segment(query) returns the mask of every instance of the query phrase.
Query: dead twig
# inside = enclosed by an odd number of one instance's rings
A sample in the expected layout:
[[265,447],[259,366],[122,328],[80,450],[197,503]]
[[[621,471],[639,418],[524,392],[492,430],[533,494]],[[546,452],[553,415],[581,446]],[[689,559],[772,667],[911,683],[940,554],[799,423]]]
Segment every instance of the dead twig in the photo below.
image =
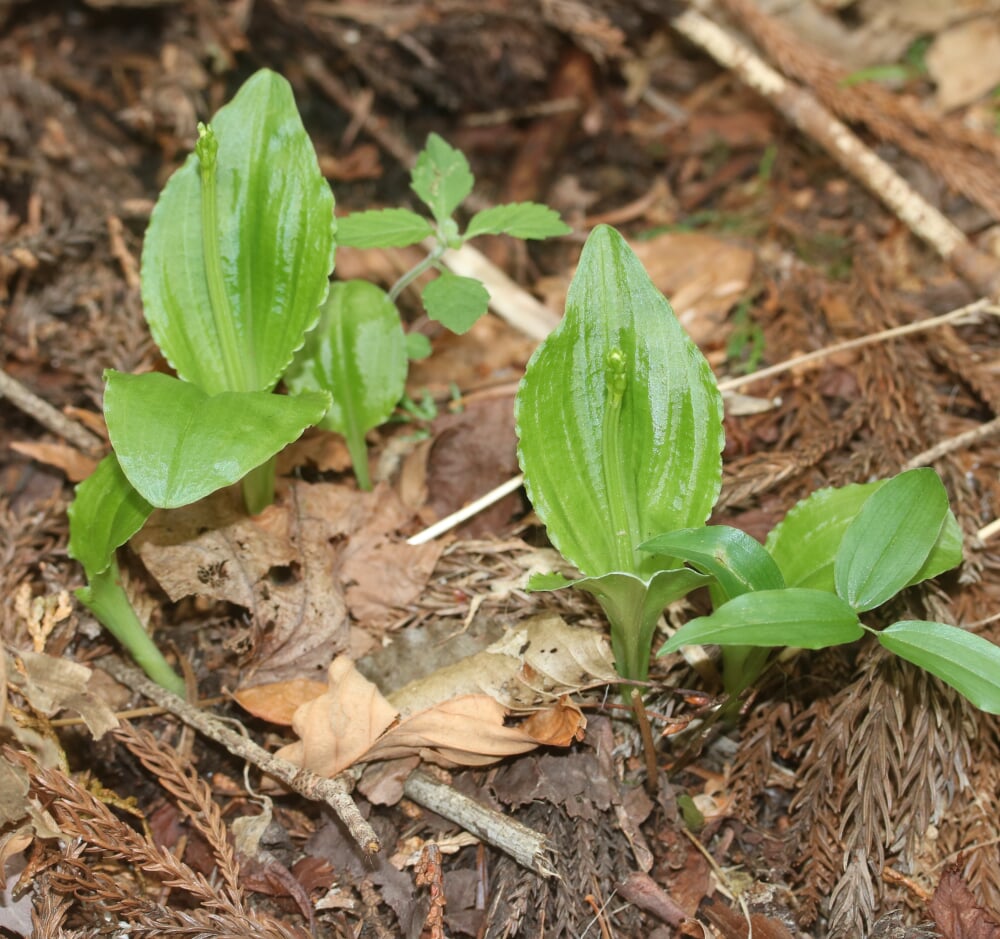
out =
[[105,444],[79,424],[73,421],[0,368],[0,398],[7,398],[13,405],[49,430],[65,439],[90,457],[99,458],[104,454]]
[[456,823],[485,842],[507,854],[524,867],[544,877],[557,876],[547,857],[550,849],[545,836],[510,818],[484,806],[418,770],[410,774],[404,785],[404,794],[414,802]]
[[955,225],[921,196],[808,91],[789,81],[743,43],[696,10],[687,9],[670,21],[673,28],[688,40],[709,54],[717,63],[733,72],[747,85],[762,95],[795,126],[826,149],[840,164],[894,212],[915,235],[927,243],[964,278],[985,296],[994,297],[1000,294],[1000,263],[975,248]]
[[236,757],[246,760],[271,777],[278,780],[302,796],[313,801],[322,801],[329,805],[345,825],[355,842],[369,855],[380,851],[380,841],[371,826],[361,815],[342,776],[332,779],[321,777],[285,760],[277,758],[214,716],[186,702],[150,680],[138,670],[108,656],[97,663],[114,678],[152,701],[187,724],[221,745]]

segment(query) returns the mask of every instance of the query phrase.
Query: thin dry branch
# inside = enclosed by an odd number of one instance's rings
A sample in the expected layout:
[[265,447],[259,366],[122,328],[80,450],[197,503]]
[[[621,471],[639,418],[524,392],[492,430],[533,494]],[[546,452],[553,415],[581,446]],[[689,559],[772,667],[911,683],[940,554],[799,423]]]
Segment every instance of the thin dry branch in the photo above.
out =
[[670,21],[674,29],[763,96],[795,126],[826,149],[834,159],[894,212],[915,235],[927,243],[981,294],[990,297],[1000,295],[1000,263],[976,249],[951,221],[919,195],[894,169],[881,159],[809,92],[787,80],[746,45],[696,10],[688,9]]
[[345,825],[356,843],[369,855],[380,851],[380,841],[371,826],[361,815],[349,792],[348,785],[342,777],[331,779],[321,777],[285,760],[277,758],[217,718],[189,704],[147,678],[139,671],[109,656],[98,663],[118,681],[149,698],[185,723],[221,745],[236,757],[244,759],[306,798],[315,801],[322,801],[330,806]]
[[0,398],[5,398],[20,410],[54,433],[64,438],[88,456],[98,458],[103,455],[105,444],[80,424],[70,419],[0,368]]

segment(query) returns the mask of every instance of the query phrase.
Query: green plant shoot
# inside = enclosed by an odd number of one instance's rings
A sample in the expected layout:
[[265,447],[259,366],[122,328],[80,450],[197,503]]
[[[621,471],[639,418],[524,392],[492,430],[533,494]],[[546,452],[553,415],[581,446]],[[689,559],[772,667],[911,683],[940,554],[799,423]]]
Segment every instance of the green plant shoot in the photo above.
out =
[[453,215],[472,191],[475,179],[463,154],[432,133],[411,172],[411,187],[430,212],[430,219],[403,207],[353,213],[339,220],[337,244],[360,248],[404,247],[429,240],[431,244],[427,256],[399,279],[386,295],[372,284],[358,281],[333,287],[319,322],[286,374],[286,382],[293,391],[322,390],[330,393],[333,402],[321,425],[345,437],[360,488],[371,489],[364,434],[387,420],[405,392],[408,359],[428,354],[427,339],[415,333],[405,336],[395,303],[404,288],[429,269],[439,274],[424,287],[421,296],[427,315],[456,333],[465,333],[488,309],[489,293],[480,281],[441,270],[444,254],[478,236],[506,234],[525,239],[542,239],[570,232],[554,210],[531,202],[497,206],[475,213],[463,233]]
[[1000,647],[952,625],[904,620],[878,632],[863,624],[858,616],[883,604],[901,590],[955,567],[962,557],[962,536],[939,477],[930,469],[909,470],[891,479],[817,492],[790,511],[762,545],[734,527],[705,525],[719,491],[722,446],[721,399],[711,370],[620,235],[602,226],[589,237],[570,289],[564,321],[540,346],[528,365],[515,402],[520,456],[527,492],[555,547],[585,575],[574,581],[556,574],[533,577],[529,589],[582,588],[597,596],[608,618],[618,671],[627,679],[645,679],[654,625],[665,604],[706,583],[715,611],[684,624],[661,649],[661,655],[695,643],[722,647],[723,684],[733,701],[762,671],[774,646],[814,649],[855,641],[870,632],[885,648],[936,675],[982,709],[1000,714]]
[[114,552],[141,528],[152,509],[183,506],[242,479],[248,510],[258,512],[273,499],[273,455],[323,417],[331,402],[326,391],[286,396],[271,393],[319,315],[333,265],[335,225],[332,194],[322,175],[287,81],[265,69],[254,75],[208,125],[200,125],[196,149],[168,181],[153,211],[142,252],[141,283],[144,311],[154,339],[178,375],[106,373],[105,415],[114,451],[78,489],[70,513],[70,554],[83,564],[89,583],[77,594],[155,680],[177,692],[184,689],[138,621],[121,586]]
[[666,605],[709,579],[673,558],[641,553],[638,546],[660,532],[703,525],[717,496],[721,481],[722,400],[708,364],[622,237],[604,225],[589,236],[568,294],[564,319],[532,356],[517,395],[516,412],[520,460],[527,492],[555,547],[585,575],[572,581],[555,574],[533,578],[529,587],[538,590],[574,586],[596,595],[608,617],[617,668],[624,678],[642,680],[648,673],[649,652],[655,624]]

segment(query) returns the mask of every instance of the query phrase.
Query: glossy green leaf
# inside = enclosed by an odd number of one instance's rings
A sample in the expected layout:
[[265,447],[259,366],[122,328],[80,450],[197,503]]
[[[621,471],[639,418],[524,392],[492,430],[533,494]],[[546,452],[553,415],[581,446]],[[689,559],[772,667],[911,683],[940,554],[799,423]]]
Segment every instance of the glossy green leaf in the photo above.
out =
[[404,392],[407,370],[406,341],[397,309],[386,293],[368,281],[353,280],[333,283],[317,328],[310,334],[285,377],[289,388],[297,392],[320,390],[331,393],[332,402],[320,425],[328,429],[343,434],[347,441],[361,486],[368,489],[367,454],[364,439],[365,432],[387,421]]
[[305,332],[315,324],[333,265],[335,223],[331,190],[320,172],[313,147],[302,125],[288,82],[264,69],[248,80],[229,104],[221,108],[182,167],[173,174],[158,199],[147,230],[142,257],[142,293],[146,316],[155,340],[179,375],[207,392],[272,390],[302,342]]
[[817,490],[794,506],[777,526],[771,530],[765,542],[765,547],[774,559],[783,575],[787,586],[812,588],[834,592],[834,560],[846,530],[869,497],[884,484],[885,479],[874,482]]
[[430,209],[439,225],[449,218],[458,206],[472,191],[474,179],[465,156],[435,133],[431,133],[411,173],[411,188]]
[[718,495],[721,477],[722,401],[709,365],[675,318],[673,312],[621,235],[602,225],[589,236],[568,294],[565,318],[532,355],[515,402],[520,462],[526,477],[527,492],[557,549],[585,574],[598,577],[614,570],[649,576],[659,565],[653,556],[640,554],[637,546],[660,533],[704,524]]
[[494,235],[505,234],[524,239],[543,239],[570,233],[572,229],[561,219],[558,212],[546,206],[531,202],[520,202],[491,207],[477,212],[470,221],[463,238],[469,239],[483,235]]
[[448,273],[443,273],[425,286],[422,295],[422,300],[428,316],[457,334],[463,334],[487,311],[490,297],[488,292],[481,282],[476,279]]
[[886,649],[933,674],[958,691],[980,709],[993,714],[1000,714],[1000,647],[983,637],[944,623],[921,621],[904,621],[896,623],[877,634],[879,641]]
[[716,578],[727,600],[749,591],[778,589],[786,586],[781,572],[771,556],[759,542],[741,530],[727,526],[702,526],[662,534],[640,545],[640,550],[679,559]]
[[706,576],[685,568],[658,571],[646,579],[624,572],[611,572],[601,576],[571,580],[558,574],[535,575],[529,580],[528,589],[532,591],[554,590],[570,586],[587,591],[597,598],[612,625],[611,640],[617,670],[625,678],[641,681],[647,678],[651,644],[657,621],[667,605],[707,582]]
[[433,228],[427,219],[409,210],[400,208],[390,208],[353,213],[338,220],[336,239],[338,245],[360,248],[387,247],[404,247],[418,243],[433,234]]
[[261,392],[228,392],[210,396],[192,384],[158,373],[135,375],[106,371],[105,413],[109,434],[123,473],[139,493],[154,506],[168,508],[186,505],[241,479],[302,434],[303,430],[319,421],[329,406],[329,395],[322,393],[287,396]]
[[695,619],[682,626],[661,649],[659,655],[676,651],[683,646],[708,644],[771,647],[786,646],[815,649],[856,641],[864,634],[856,614],[847,603],[835,595],[825,591],[802,588],[787,588],[744,593],[719,607],[711,615]]
[[934,469],[921,468],[905,472],[885,482],[865,503],[845,532],[835,559],[834,576],[837,593],[857,611],[869,610],[885,602],[910,583],[927,561],[940,536],[949,512],[947,493]]
[[941,531],[926,561],[905,586],[910,586],[939,575],[956,567],[963,562],[963,533],[954,515],[949,509]]
[[123,473],[113,452],[102,459],[92,474],[76,487],[75,497],[68,510],[70,534],[68,554],[83,566],[89,580],[109,569],[114,559],[115,551],[141,529],[154,508],[134,488]]

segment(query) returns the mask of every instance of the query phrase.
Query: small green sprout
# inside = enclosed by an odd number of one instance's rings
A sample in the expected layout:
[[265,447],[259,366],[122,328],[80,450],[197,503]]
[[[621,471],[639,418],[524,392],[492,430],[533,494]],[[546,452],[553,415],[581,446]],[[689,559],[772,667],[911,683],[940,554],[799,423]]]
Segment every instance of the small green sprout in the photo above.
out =
[[464,155],[435,134],[431,134],[411,173],[411,188],[430,211],[430,219],[403,207],[353,213],[339,220],[337,244],[359,248],[391,248],[430,242],[427,255],[396,281],[387,294],[365,281],[334,286],[325,305],[318,328],[312,332],[284,378],[292,391],[322,390],[330,393],[334,402],[320,425],[345,437],[360,488],[371,489],[365,440],[366,432],[386,422],[404,394],[408,359],[424,357],[429,351],[427,340],[412,333],[405,336],[395,304],[403,290],[429,269],[439,274],[422,289],[421,300],[428,316],[458,334],[466,332],[488,309],[489,293],[479,280],[443,271],[442,257],[478,236],[505,234],[524,239],[542,239],[570,232],[553,209],[530,202],[494,206],[474,214],[463,233],[452,216],[473,190],[474,178]]
[[602,225],[589,237],[568,295],[565,318],[532,356],[518,392],[516,408],[520,460],[528,494],[555,547],[585,575],[573,581],[560,575],[535,575],[528,589],[549,590],[572,586],[594,593],[608,617],[617,668],[626,680],[646,679],[654,627],[666,604],[706,584],[715,611],[683,625],[661,649],[661,654],[689,645],[718,644],[722,649],[723,683],[733,699],[759,676],[776,646],[816,649],[855,641],[870,632],[884,648],[938,676],[983,710],[1000,714],[1000,647],[960,628],[942,623],[906,620],[877,631],[862,623],[859,615],[883,605],[901,590],[959,565],[963,540],[940,479],[932,469],[914,469],[887,480],[818,491],[790,511],[762,545],[735,527],[705,525],[721,487],[722,400],[710,368],[619,233]]

